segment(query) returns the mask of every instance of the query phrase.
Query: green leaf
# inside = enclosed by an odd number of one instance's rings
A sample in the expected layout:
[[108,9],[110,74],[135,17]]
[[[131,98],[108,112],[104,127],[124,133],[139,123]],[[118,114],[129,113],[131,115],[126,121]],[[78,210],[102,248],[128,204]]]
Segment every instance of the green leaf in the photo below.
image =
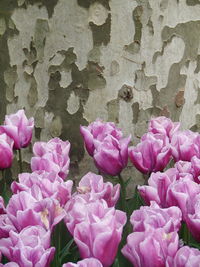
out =
[[116,258],[114,263],[113,263],[112,267],[120,267],[119,264],[119,262],[118,258]]
[[189,243],[189,246],[192,247],[196,248],[200,250],[200,244],[198,243]]
[[132,267],[133,265],[125,258],[121,252],[121,248],[119,247],[118,253],[114,263],[113,263],[112,267],[124,267],[124,266],[128,267]]
[[131,215],[133,211],[139,209],[140,207],[145,205],[144,201],[143,200],[140,195],[138,190],[136,186],[133,198],[129,199],[127,202],[128,212],[128,216],[130,216]]
[[71,254],[70,249],[74,241],[73,237],[60,252],[59,255],[59,256],[61,260],[62,261],[67,255]]

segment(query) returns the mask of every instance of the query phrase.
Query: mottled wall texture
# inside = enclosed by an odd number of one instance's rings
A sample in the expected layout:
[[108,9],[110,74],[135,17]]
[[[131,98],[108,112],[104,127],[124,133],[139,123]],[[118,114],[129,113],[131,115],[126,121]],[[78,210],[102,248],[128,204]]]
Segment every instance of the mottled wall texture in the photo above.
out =
[[[33,141],[49,139],[56,136],[70,141],[72,145],[71,154],[71,176],[76,178],[90,170],[94,170],[92,161],[84,150],[83,142],[79,132],[79,124],[86,125],[99,117],[106,121],[114,121],[127,134],[132,133],[133,144],[137,142],[146,129],[149,118],[153,116],[164,115],[181,122],[183,128],[189,128],[196,131],[200,130],[200,0],[0,0],[0,120],[2,121],[6,113],[11,113],[20,108],[25,108],[27,115],[35,117],[35,131]],[[138,182],[139,174],[130,164],[125,174],[134,176]],[[29,162],[31,154],[31,149],[24,151],[24,163]]]

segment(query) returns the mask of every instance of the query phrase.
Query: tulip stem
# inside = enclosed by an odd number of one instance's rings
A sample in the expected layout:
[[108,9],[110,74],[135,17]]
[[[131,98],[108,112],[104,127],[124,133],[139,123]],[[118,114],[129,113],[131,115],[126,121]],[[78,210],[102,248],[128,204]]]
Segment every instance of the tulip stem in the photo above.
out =
[[18,150],[19,158],[19,165],[20,173],[24,172],[23,171],[22,162],[22,158],[21,149]]
[[126,189],[124,181],[120,173],[119,175],[118,175],[121,188],[120,187],[120,192],[121,206],[122,210],[126,212]]
[[185,240],[186,244],[189,244],[190,240],[190,233],[186,223],[184,223],[184,242]]
[[6,171],[2,170],[2,175],[3,189],[3,193],[7,192],[6,191],[6,185],[5,172]]
[[7,186],[5,174],[5,170],[2,170],[2,177],[3,187],[2,196],[6,204],[7,204],[9,199],[7,195]]

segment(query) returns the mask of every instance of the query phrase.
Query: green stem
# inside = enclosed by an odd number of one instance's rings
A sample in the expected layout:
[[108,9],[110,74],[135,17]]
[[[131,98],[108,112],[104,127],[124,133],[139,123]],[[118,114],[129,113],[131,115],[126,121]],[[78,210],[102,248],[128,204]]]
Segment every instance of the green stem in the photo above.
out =
[[120,173],[119,175],[118,175],[121,188],[120,189],[120,194],[121,206],[122,210],[126,212],[126,189],[124,181]]
[[20,173],[24,172],[23,171],[22,162],[22,158],[21,149],[18,150],[19,158],[19,165]]
[[7,186],[5,174],[6,174],[5,170],[2,170],[2,177],[3,187],[2,196],[5,202],[5,204],[7,204],[9,200],[9,198],[7,190]]
[[190,233],[187,227],[187,225],[188,224],[184,223],[184,240],[188,245],[190,241]]
[[3,195],[6,191],[6,183],[5,174],[5,170],[2,170],[2,174],[3,188]]

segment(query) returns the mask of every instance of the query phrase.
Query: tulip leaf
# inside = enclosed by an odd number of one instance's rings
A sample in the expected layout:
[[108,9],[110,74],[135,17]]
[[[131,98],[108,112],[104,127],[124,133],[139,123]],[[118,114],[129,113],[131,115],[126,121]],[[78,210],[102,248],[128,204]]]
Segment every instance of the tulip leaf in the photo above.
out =
[[132,264],[125,258],[121,252],[121,248],[119,248],[117,256],[114,263],[113,263],[112,267],[124,267],[124,266],[128,267],[132,267]]
[[59,256],[61,260],[62,261],[67,255],[71,254],[70,249],[74,241],[74,239],[71,239],[61,251],[60,250]]
[[116,258],[114,263],[113,263],[112,267],[120,267],[118,258]]
[[198,243],[189,243],[189,246],[192,247],[196,248],[200,250],[200,244]]
[[127,202],[128,216],[131,216],[132,212],[135,210],[139,209],[140,207],[145,205],[144,201],[143,200],[140,195],[138,190],[136,186],[133,198],[129,199]]

